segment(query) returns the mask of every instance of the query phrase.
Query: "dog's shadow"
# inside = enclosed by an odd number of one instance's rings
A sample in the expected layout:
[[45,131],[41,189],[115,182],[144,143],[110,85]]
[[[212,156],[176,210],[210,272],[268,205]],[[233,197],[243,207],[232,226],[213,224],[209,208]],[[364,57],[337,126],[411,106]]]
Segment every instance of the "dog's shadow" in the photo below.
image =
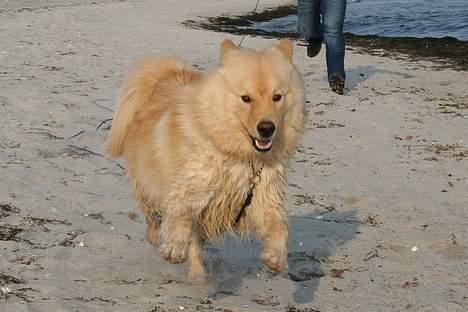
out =
[[[281,276],[295,282],[296,286],[294,297],[295,303],[307,303],[313,301],[315,290],[319,287],[320,277],[327,273],[323,271],[321,261],[331,256],[336,249],[355,237],[361,221],[356,217],[357,209],[349,211],[341,212],[331,212],[324,214],[322,210],[317,210],[310,214],[289,217],[290,227],[289,250],[288,258],[289,272]],[[223,243],[208,244],[205,248],[205,261],[207,268],[215,287],[215,291],[211,296],[216,298],[237,294],[244,278],[258,278],[259,274],[265,274],[265,270],[259,259],[261,251],[261,243],[255,239],[239,241],[231,236],[226,236]]]

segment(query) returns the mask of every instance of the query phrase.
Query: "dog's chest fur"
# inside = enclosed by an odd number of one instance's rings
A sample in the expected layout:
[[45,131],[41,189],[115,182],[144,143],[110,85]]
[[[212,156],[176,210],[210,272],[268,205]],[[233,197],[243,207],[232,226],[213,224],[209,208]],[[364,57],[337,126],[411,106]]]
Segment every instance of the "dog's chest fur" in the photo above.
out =
[[246,200],[249,189],[251,170],[249,166],[241,164],[216,169],[216,171],[212,171],[211,178],[206,185],[207,189],[205,193],[207,196],[198,216],[198,224],[202,232],[206,238],[214,238],[227,231],[243,231],[246,224],[246,217],[241,218],[239,224],[236,224],[236,220]]

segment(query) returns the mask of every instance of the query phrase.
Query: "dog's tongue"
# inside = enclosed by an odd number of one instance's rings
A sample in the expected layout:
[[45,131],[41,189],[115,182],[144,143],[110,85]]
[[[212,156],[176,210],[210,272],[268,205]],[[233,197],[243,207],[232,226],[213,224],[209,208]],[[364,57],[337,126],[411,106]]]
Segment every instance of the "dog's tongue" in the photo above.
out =
[[262,147],[266,147],[270,145],[270,140],[266,139],[258,139],[257,141],[260,146]]

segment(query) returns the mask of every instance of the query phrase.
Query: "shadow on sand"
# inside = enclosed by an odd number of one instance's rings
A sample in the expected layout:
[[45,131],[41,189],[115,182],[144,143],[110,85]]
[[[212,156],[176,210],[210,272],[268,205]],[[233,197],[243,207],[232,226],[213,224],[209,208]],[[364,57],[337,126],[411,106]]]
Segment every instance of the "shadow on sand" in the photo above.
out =
[[[361,223],[357,216],[357,209],[349,211],[339,212],[335,211],[326,213],[322,210],[317,210],[310,214],[298,216],[290,216],[290,233],[288,258],[289,272],[282,277],[293,281],[296,286],[294,297],[296,303],[308,303],[313,301],[315,292],[320,283],[320,278],[328,273],[322,266],[322,261],[333,255],[335,250],[355,237]],[[255,239],[239,241],[231,236],[226,236],[223,243],[213,244],[208,244],[205,249],[205,260],[208,271],[215,286],[215,292],[212,296],[216,298],[237,294],[241,286],[243,279],[256,278],[258,273],[266,272],[259,259],[261,248],[261,243]]]
[[[381,69],[371,65],[363,66],[360,65],[358,66],[346,69],[347,78],[346,76],[346,88],[350,91],[355,89],[358,85],[367,80],[372,78],[375,74],[387,74],[407,78],[413,77],[409,74],[400,72],[392,71]],[[325,75],[325,80],[327,79]]]

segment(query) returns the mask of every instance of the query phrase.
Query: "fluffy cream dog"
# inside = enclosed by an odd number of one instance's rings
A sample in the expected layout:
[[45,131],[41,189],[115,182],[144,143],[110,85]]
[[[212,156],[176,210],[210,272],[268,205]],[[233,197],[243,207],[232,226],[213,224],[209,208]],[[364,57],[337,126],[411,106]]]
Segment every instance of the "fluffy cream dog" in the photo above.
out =
[[107,143],[108,154],[112,159],[123,155],[128,161],[128,175],[136,199],[145,213],[147,221],[147,237],[150,242],[159,244],[162,257],[173,263],[179,263],[189,259],[189,278],[194,281],[203,280],[205,273],[202,254],[202,244],[204,239],[214,239],[224,232],[231,231],[241,234],[254,232],[263,243],[262,261],[271,271],[279,272],[287,267],[287,241],[288,237],[287,216],[283,203],[287,160],[294,151],[298,138],[303,131],[305,121],[303,84],[299,72],[292,63],[293,48],[290,40],[284,40],[261,51],[240,48],[226,39],[221,46],[221,64],[205,74],[199,73],[177,57],[155,57],[144,60],[124,84]]

